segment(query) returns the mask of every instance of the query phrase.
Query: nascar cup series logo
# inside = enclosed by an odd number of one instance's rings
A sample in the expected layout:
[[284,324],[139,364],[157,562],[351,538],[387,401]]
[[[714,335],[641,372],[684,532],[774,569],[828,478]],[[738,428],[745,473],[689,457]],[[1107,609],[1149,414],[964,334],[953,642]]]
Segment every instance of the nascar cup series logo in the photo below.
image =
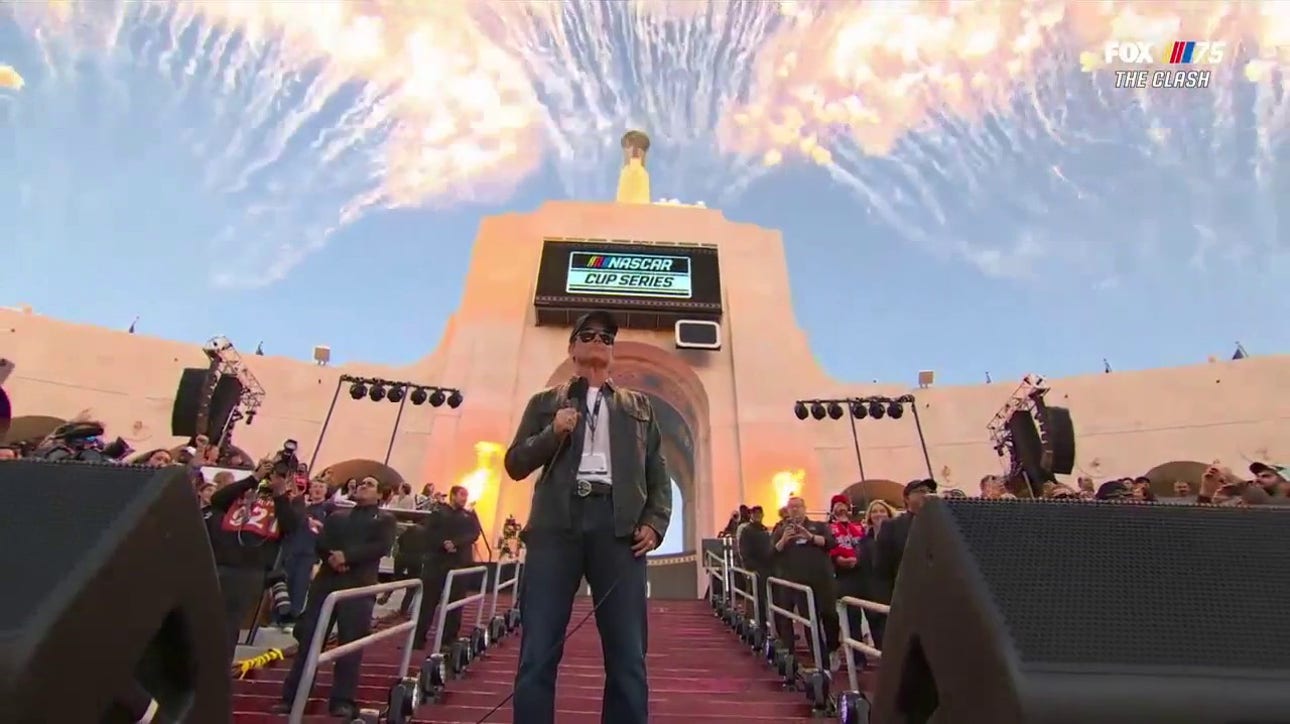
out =
[[684,256],[668,255],[571,252],[566,287],[566,293],[632,297],[689,299],[692,293],[691,260]]

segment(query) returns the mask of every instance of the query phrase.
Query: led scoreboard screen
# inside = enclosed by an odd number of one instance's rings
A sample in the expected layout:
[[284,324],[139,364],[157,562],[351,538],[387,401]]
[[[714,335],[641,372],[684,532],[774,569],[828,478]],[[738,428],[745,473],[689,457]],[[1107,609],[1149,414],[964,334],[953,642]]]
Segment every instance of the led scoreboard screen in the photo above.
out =
[[576,308],[597,307],[645,310],[662,313],[720,314],[721,307],[720,282],[716,248],[702,247],[547,240],[544,245],[537,283],[536,306],[546,308]]

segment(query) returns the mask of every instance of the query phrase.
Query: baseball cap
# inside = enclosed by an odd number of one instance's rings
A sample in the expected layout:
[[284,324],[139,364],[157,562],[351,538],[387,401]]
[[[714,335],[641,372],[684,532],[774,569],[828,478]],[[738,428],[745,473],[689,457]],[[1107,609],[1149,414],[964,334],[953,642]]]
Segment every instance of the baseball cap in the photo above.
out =
[[608,334],[616,336],[620,327],[611,312],[603,310],[597,310],[580,315],[575,321],[569,338],[571,343],[577,333],[594,324],[601,326]]
[[831,509],[840,503],[851,507],[851,501],[849,497],[844,494],[840,493],[831,497],[830,502],[830,509]]
[[911,481],[904,486],[903,495],[906,497],[920,490],[932,493],[937,492],[937,484],[934,480],[930,479],[919,479]]
[[1256,475],[1267,472],[1286,477],[1286,469],[1261,462],[1254,462],[1249,465],[1249,470],[1252,474]]
[[1095,500],[1112,500],[1127,497],[1132,492],[1129,486],[1122,480],[1113,480],[1102,484],[1097,490],[1095,496]]

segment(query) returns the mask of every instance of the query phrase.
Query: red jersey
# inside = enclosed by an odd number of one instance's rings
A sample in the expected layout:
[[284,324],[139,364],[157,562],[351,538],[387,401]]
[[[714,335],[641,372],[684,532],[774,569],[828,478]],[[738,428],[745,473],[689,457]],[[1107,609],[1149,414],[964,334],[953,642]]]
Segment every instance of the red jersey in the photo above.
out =
[[246,533],[274,542],[281,536],[273,498],[257,496],[248,506],[244,500],[232,505],[221,521],[221,529],[230,533]]
[[860,543],[865,534],[865,529],[860,523],[849,521],[833,521],[829,523],[830,529],[837,542],[836,546],[829,551],[830,559],[839,558],[858,558],[858,552],[860,548]]

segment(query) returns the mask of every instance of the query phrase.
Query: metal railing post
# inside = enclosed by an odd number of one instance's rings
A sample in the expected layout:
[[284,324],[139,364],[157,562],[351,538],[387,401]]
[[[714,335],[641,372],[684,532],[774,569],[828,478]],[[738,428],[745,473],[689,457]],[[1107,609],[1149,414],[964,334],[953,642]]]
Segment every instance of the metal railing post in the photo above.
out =
[[[446,617],[449,612],[462,608],[476,601],[480,601],[488,596],[488,567],[483,565],[468,568],[452,569],[447,574],[441,594],[441,604],[438,611],[434,641],[434,645],[430,652],[440,652],[443,644],[442,638],[446,624]],[[459,578],[483,573],[482,583],[480,592],[468,595],[454,602],[450,597],[453,583]],[[481,603],[476,625],[481,625],[484,607]]]
[[302,722],[309,694],[320,666],[368,647],[378,642],[406,632],[405,646],[401,661],[400,677],[407,676],[410,668],[416,625],[415,620],[410,620],[340,645],[326,652],[322,651],[327,635],[332,614],[339,603],[349,600],[409,588],[415,589],[413,604],[415,610],[419,610],[423,593],[421,581],[417,578],[331,592],[323,602],[305,656],[299,683],[296,690],[288,720],[288,724],[298,724]]
[[[767,577],[768,602],[767,607],[768,612],[767,623],[770,628],[774,628],[774,618],[777,614],[789,620],[803,625],[810,640],[816,670],[825,670],[821,648],[819,622],[812,587],[775,577]],[[773,590],[776,586],[799,592],[806,596],[808,615],[803,617],[774,603],[773,598]]]
[[[863,642],[854,636],[850,629],[850,624],[847,616],[849,607],[859,608],[865,611],[889,616],[891,606],[877,602],[851,597],[840,597],[837,604],[840,629],[840,642],[843,647],[852,651],[881,660],[882,655],[880,650]],[[858,677],[853,658],[848,652],[846,663],[850,687],[849,691],[859,691]]]
[[[504,589],[513,589],[513,598],[518,597],[518,582],[522,565],[522,561],[516,560],[497,563],[494,579],[489,617],[490,621],[498,615],[500,594]],[[503,581],[503,570],[504,566],[513,566],[513,574]]]
[[749,591],[746,592],[737,585],[732,585],[732,594],[752,603],[752,620],[760,625],[762,621],[758,590],[758,574],[752,571],[737,567],[732,567],[729,572],[741,577],[749,583]]

